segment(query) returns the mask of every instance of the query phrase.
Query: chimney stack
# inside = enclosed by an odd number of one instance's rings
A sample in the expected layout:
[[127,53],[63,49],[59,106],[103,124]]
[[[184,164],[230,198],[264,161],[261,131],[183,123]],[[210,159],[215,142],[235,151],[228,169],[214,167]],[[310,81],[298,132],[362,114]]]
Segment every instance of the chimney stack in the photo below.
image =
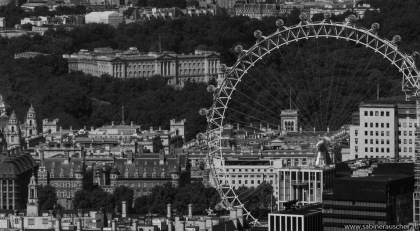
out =
[[56,218],[55,227],[55,231],[61,231],[61,218],[57,217]]
[[159,126],[159,130],[162,130],[161,127],[162,126]]
[[24,229],[24,217],[20,217],[20,229],[23,231]]
[[43,161],[44,159],[44,150],[39,150],[39,157],[40,161]]
[[171,213],[171,204],[167,204],[167,218],[171,218],[172,214]]
[[300,132],[301,134],[303,130],[302,126],[299,128]]
[[237,130],[241,129],[240,128],[239,123],[237,123]]
[[94,131],[94,127],[92,125],[90,128],[91,131]]
[[237,217],[239,221],[241,226],[244,226],[244,224],[243,211],[242,207],[238,206],[240,207],[237,207]]
[[316,128],[314,126],[314,133],[316,133]]
[[81,231],[81,220],[79,217],[77,220],[77,231]]
[[137,229],[138,226],[138,222],[137,224],[138,220],[137,219],[133,219],[133,229],[134,231],[138,231],[138,227]]
[[150,132],[153,132],[153,127],[150,127]]
[[131,123],[131,127],[135,126],[134,125],[132,120]]
[[69,130],[73,130],[72,126],[71,125]]
[[231,219],[234,224],[235,228],[239,227],[238,226],[237,219],[237,210],[235,208],[231,207],[230,210],[230,221]]
[[78,215],[78,217],[83,217],[83,209],[77,209]]
[[168,231],[173,231],[173,224],[172,220],[168,220],[168,225],[167,223],[168,227]]
[[114,219],[112,220],[111,231],[116,231],[116,221]]
[[185,221],[180,221],[181,226],[181,228],[182,226],[181,231],[185,231]]
[[330,131],[330,129],[328,125],[327,127],[327,133],[331,132]]
[[122,201],[122,216],[124,219],[127,215],[127,210],[126,201]]
[[188,207],[188,218],[191,219],[192,219],[193,215],[193,210],[192,212],[193,209],[192,208],[193,204],[189,204]]

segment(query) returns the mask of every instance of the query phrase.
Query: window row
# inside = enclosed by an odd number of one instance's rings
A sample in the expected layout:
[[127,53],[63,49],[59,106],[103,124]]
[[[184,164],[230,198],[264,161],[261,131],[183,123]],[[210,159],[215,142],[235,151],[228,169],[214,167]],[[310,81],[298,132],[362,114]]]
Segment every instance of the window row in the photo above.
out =
[[364,111],[364,116],[390,116],[390,112],[388,111]]
[[[368,144],[390,144],[390,140],[389,139],[383,140],[385,139],[372,139],[368,140],[370,139],[365,139],[365,142],[363,143]],[[355,144],[358,144],[358,138],[355,138]]]
[[386,125],[386,128],[389,128],[390,127],[389,123],[371,123],[373,122],[369,123],[365,122],[365,127],[369,127],[374,128],[372,127],[380,128],[378,127],[384,128]]
[[402,135],[407,136],[407,134],[410,136],[414,135],[413,134],[413,132],[412,131],[408,131],[408,133],[407,131],[403,131],[403,133],[400,131],[398,131],[398,135],[402,136],[400,135],[404,134]]
[[[376,147],[378,148],[369,147],[371,148],[365,147],[365,152],[369,152],[384,153],[386,150],[386,153],[389,153],[390,152],[390,148],[380,148]],[[358,149],[357,146],[355,146],[355,150],[357,153]]]
[[[226,172],[236,172],[234,171],[238,170],[238,172],[242,172],[242,170],[244,170],[244,172],[248,172],[248,170],[250,170],[250,172],[254,172],[255,169],[230,169],[226,169]],[[256,169],[258,172],[261,172],[261,169]],[[267,169],[263,169],[264,172],[267,172]],[[270,172],[273,172],[273,169],[270,169]]]
[[399,152],[402,152],[402,149],[403,151],[404,152],[408,152],[406,151],[410,152],[413,152],[413,148],[411,146],[410,148],[404,147],[403,149],[400,147],[399,148]]
[[378,135],[383,136],[385,136],[386,133],[386,136],[390,136],[390,131],[379,131],[381,132],[377,131],[365,131],[365,136],[380,136]]
[[402,140],[403,141],[403,145],[404,144],[407,144],[407,140],[408,140],[408,144],[413,144],[413,139],[403,139],[403,140],[400,139],[398,140],[399,144],[402,144]]

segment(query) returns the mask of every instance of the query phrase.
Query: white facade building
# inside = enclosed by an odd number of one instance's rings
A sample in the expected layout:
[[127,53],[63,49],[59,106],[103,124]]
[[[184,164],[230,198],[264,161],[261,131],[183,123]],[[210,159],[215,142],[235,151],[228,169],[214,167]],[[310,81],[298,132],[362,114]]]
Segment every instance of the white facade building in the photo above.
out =
[[415,101],[405,101],[403,97],[394,97],[390,98],[380,99],[359,105],[359,124],[354,124],[350,126],[350,151],[349,155],[343,155],[343,161],[361,158],[387,158],[414,157],[414,133],[416,125]]
[[105,11],[103,12],[92,12],[86,15],[85,18],[85,23],[100,23],[109,24],[115,27],[116,27],[121,23],[122,23],[124,19],[122,14],[119,13],[115,11]]
[[[291,157],[287,157],[273,160],[261,160],[257,159],[251,160],[225,160],[224,163],[225,170],[230,184],[234,189],[244,186],[249,188],[252,187],[258,187],[261,183],[265,181],[269,183],[273,186],[274,194],[278,208],[283,208],[283,203],[293,200],[299,200],[299,204],[303,205],[322,202],[322,195],[323,191],[332,188],[335,172],[335,168],[331,167],[314,167],[315,158],[315,154],[314,157],[299,157],[295,158]],[[219,175],[219,179],[223,179],[223,175]]]

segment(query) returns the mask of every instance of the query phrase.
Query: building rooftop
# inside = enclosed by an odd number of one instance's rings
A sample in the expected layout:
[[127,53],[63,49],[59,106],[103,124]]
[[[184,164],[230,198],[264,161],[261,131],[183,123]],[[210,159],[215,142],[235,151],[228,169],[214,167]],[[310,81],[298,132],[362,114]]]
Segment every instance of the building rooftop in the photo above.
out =
[[406,97],[405,95],[401,95],[399,96],[389,97],[376,99],[372,100],[368,100],[361,103],[360,105],[369,104],[394,104],[392,105],[399,104],[411,104],[415,103],[415,98],[411,96],[407,102]]
[[310,205],[293,210],[282,211],[274,212],[274,214],[282,214],[299,215],[307,215],[315,213],[318,213],[322,211],[322,205],[321,203],[317,203],[317,204]]
[[382,182],[384,183],[406,178],[411,176],[401,174],[397,174],[393,175],[388,175],[384,176],[384,175],[377,176],[373,176],[355,177],[344,177],[338,178],[335,180],[346,181],[350,181],[369,182]]

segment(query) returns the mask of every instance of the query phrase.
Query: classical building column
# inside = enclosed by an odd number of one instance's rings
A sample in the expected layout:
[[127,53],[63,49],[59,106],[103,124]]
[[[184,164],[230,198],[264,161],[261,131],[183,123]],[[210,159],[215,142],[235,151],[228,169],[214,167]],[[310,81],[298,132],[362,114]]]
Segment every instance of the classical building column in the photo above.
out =
[[9,209],[9,180],[6,180],[6,204],[7,208],[5,209]]
[[3,180],[0,180],[0,209],[3,209]]
[[12,182],[12,203],[13,209],[17,208],[15,206],[15,199],[16,201],[15,194],[15,179],[13,179]]

